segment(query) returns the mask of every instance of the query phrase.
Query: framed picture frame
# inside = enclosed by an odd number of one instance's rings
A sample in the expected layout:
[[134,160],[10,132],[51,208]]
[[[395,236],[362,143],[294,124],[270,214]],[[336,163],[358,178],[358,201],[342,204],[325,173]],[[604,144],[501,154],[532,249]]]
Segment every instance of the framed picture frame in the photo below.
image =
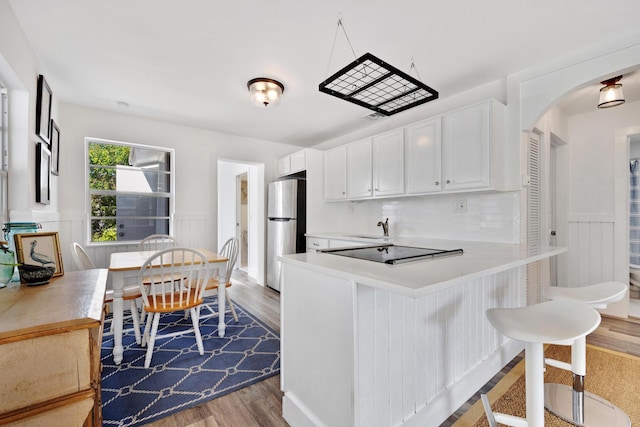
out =
[[50,204],[50,176],[51,154],[45,144],[38,141],[36,149],[36,202],[43,204]]
[[51,119],[51,129],[50,133],[51,139],[51,173],[57,176],[59,173],[59,152],[60,134],[60,130],[57,125],[53,119]]
[[44,142],[48,144],[50,143],[50,127],[52,98],[52,92],[43,75],[39,75],[37,83],[36,112],[36,122],[35,131],[38,137]]
[[26,233],[14,235],[14,240],[16,251],[17,262],[24,265],[47,266],[51,266],[55,265],[55,270],[53,277],[64,275],[64,270],[63,265],[58,232],[40,232],[38,233]]

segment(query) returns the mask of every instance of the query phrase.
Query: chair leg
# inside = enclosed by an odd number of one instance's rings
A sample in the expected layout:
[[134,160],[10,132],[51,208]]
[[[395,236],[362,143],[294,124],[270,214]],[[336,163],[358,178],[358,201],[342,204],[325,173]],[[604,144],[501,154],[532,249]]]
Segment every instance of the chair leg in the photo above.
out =
[[191,315],[193,327],[200,356],[204,354],[204,350],[203,345],[201,334],[199,328],[199,320],[197,310],[200,307],[194,307],[189,310]]
[[144,368],[149,368],[152,357],[153,350],[160,318],[160,313],[153,313],[153,319],[152,326],[151,335],[147,344],[148,346],[145,358]]
[[230,296],[228,292],[225,292],[227,302],[233,318],[236,323],[238,323],[239,320],[234,307],[231,300]]
[[132,319],[134,327],[134,333],[137,345],[141,344],[140,321],[138,315],[138,311],[137,307],[136,302],[135,300],[130,300],[130,307]]
[[141,346],[144,348],[149,341],[149,333],[151,329],[152,323],[153,317],[154,319],[154,314],[150,313],[146,313],[146,316],[147,320],[143,336],[142,337],[142,341]]

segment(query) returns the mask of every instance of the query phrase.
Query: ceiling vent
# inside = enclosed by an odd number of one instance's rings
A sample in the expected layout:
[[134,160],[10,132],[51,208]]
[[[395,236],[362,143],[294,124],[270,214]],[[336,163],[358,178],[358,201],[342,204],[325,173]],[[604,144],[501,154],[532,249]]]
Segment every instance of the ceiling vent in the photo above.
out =
[[374,121],[384,117],[386,117],[386,116],[380,113],[376,112],[371,112],[373,113],[369,113],[362,116],[363,118]]

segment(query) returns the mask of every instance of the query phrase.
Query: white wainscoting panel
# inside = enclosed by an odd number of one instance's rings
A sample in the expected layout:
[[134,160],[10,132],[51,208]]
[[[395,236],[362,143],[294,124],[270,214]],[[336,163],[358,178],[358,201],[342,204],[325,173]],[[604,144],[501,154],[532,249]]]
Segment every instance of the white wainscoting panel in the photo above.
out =
[[614,219],[610,218],[573,217],[569,219],[567,239],[568,245],[567,258],[568,284],[558,283],[559,286],[579,287],[600,282],[614,280]]
[[[86,241],[86,216],[82,213],[65,213],[61,218],[41,217],[33,218],[33,221],[40,223],[42,227],[41,231],[57,231],[59,235],[64,268],[66,272],[76,270],[71,257],[71,242],[77,242],[83,245],[98,268],[108,268],[111,253],[134,250],[137,244],[121,244],[113,243],[88,245]],[[201,213],[182,213],[174,217],[174,235],[182,247],[208,248],[216,251],[216,238],[211,230],[215,230],[211,223],[216,219],[209,215]]]
[[[362,285],[357,285],[356,312],[356,370],[355,387],[358,398],[356,419],[359,426],[391,426],[403,424],[439,397],[448,394],[459,382],[473,374],[474,369],[502,347],[508,340],[497,332],[486,320],[485,312],[488,308],[522,306],[524,298],[521,270],[517,269],[475,280],[417,299],[396,294]],[[445,418],[477,390],[471,388],[462,402],[447,402],[452,407],[444,407],[440,401],[429,412]],[[432,419],[426,425],[437,425],[445,419]]]

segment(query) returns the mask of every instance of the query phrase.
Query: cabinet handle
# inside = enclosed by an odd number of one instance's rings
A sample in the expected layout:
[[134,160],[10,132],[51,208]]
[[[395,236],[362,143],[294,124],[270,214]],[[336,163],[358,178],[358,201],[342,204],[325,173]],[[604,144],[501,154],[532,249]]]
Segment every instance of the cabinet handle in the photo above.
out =
[[343,191],[342,194],[343,195],[347,194]]
[[313,246],[319,246],[319,244],[317,243],[312,243]]
[[440,185],[439,181],[436,181],[435,183],[436,187],[438,185]]
[[449,184],[450,182],[449,178],[448,180],[447,178],[446,183]]

